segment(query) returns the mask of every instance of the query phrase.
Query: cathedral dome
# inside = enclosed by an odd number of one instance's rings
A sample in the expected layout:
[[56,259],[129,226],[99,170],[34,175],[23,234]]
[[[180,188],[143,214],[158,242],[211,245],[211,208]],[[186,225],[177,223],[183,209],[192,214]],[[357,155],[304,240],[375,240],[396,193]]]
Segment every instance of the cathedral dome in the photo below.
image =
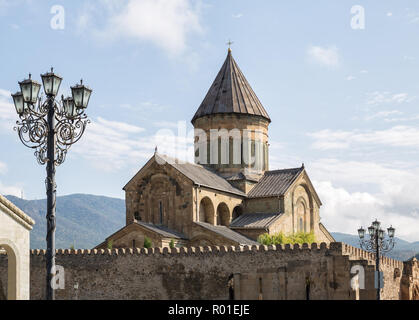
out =
[[197,119],[206,116],[220,114],[235,114],[248,115],[260,117],[265,119],[271,123],[269,116],[232,56],[230,48],[227,57],[225,61],[208,92],[191,121],[193,125]]

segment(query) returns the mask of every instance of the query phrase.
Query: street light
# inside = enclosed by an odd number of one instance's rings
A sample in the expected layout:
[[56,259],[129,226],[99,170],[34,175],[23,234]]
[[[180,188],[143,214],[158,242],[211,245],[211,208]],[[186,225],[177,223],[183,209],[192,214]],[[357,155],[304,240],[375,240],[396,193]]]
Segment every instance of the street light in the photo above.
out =
[[55,261],[55,238],[56,220],[55,216],[56,202],[56,190],[55,175],[56,167],[64,162],[68,149],[81,138],[89,121],[85,113],[92,90],[81,83],[71,88],[73,97],[61,98],[61,102],[55,100],[63,78],[53,72],[53,67],[51,71],[41,75],[46,99],[37,98],[42,85],[32,79],[29,73],[29,78],[19,82],[21,91],[12,95],[15,107],[21,121],[16,121],[17,127],[14,128],[18,133],[20,139],[25,146],[35,150],[35,155],[38,163],[42,165],[47,164],[47,177],[45,182],[47,193],[47,235],[46,239],[47,243],[46,265],[47,269],[46,284],[46,300],[55,300],[55,294],[52,280],[56,272]]
[[380,276],[379,272],[380,268],[380,254],[391,251],[394,248],[395,242],[394,240],[395,230],[392,226],[387,229],[388,235],[388,239],[385,239],[385,231],[379,228],[381,224],[379,221],[375,220],[369,228],[368,226],[369,239],[365,239],[365,231],[362,227],[358,229],[358,233],[360,240],[360,244],[361,248],[365,250],[370,252],[375,253],[376,261],[377,285],[377,300],[380,300],[380,292],[381,288],[380,281]]

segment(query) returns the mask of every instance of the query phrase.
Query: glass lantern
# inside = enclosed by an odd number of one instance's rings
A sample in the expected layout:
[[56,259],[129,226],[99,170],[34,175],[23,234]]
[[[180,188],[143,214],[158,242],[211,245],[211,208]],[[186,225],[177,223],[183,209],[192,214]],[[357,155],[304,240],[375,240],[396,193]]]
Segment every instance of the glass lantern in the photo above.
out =
[[51,68],[51,71],[41,75],[42,80],[44,87],[45,94],[49,96],[56,96],[57,94],[63,78],[53,72],[53,68]]
[[16,92],[18,93],[12,94],[12,96],[16,110],[16,111],[19,115],[23,114],[25,110],[26,104],[24,101],[23,94],[20,92]]
[[362,239],[365,237],[365,229],[364,229],[361,227],[362,228],[358,229],[359,238]]
[[19,83],[23,97],[24,102],[31,104],[35,104],[37,101],[38,96],[41,86],[39,83],[31,79],[31,74],[29,74],[29,79],[25,79],[24,81],[20,82]]
[[75,106],[74,101],[72,97],[68,97],[62,100],[63,102],[64,111],[66,115],[66,116],[71,118],[77,116],[78,112],[77,108]]
[[81,79],[80,83],[72,87],[71,88],[75,106],[78,108],[84,109],[87,108],[90,98],[92,91],[91,89],[84,85],[83,86],[83,82]]

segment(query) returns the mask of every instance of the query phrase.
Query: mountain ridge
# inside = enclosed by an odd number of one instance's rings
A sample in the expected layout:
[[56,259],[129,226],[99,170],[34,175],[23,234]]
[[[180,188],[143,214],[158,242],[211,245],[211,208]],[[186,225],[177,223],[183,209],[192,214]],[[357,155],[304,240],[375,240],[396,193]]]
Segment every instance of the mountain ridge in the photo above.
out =
[[[113,233],[125,225],[125,200],[103,196],[80,194],[74,194],[70,195],[57,197],[56,208],[56,218],[57,222],[56,237],[56,248],[69,248],[73,246],[76,248],[92,248],[103,241],[105,237]],[[46,248],[46,221],[45,217],[46,213],[46,200],[24,200],[11,195],[5,197],[36,221],[31,234],[31,248],[42,249]]]

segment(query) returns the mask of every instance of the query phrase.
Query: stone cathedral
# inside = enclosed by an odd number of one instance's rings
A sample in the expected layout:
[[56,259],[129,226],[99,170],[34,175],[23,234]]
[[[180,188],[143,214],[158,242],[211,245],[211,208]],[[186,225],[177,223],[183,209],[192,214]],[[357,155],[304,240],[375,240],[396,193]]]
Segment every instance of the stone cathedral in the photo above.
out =
[[195,129],[195,163],[185,163],[155,152],[153,156],[124,187],[126,203],[126,226],[110,236],[95,248],[106,248],[110,244],[115,248],[143,247],[145,237],[150,238],[153,247],[188,246],[254,245],[260,234],[281,232],[288,234],[301,231],[314,232],[317,242],[334,242],[333,238],[320,221],[320,211],[321,201],[309,178],[304,166],[289,169],[269,170],[268,131],[271,119],[236,63],[229,48],[226,59],[208,92],[192,119],[192,123]]

